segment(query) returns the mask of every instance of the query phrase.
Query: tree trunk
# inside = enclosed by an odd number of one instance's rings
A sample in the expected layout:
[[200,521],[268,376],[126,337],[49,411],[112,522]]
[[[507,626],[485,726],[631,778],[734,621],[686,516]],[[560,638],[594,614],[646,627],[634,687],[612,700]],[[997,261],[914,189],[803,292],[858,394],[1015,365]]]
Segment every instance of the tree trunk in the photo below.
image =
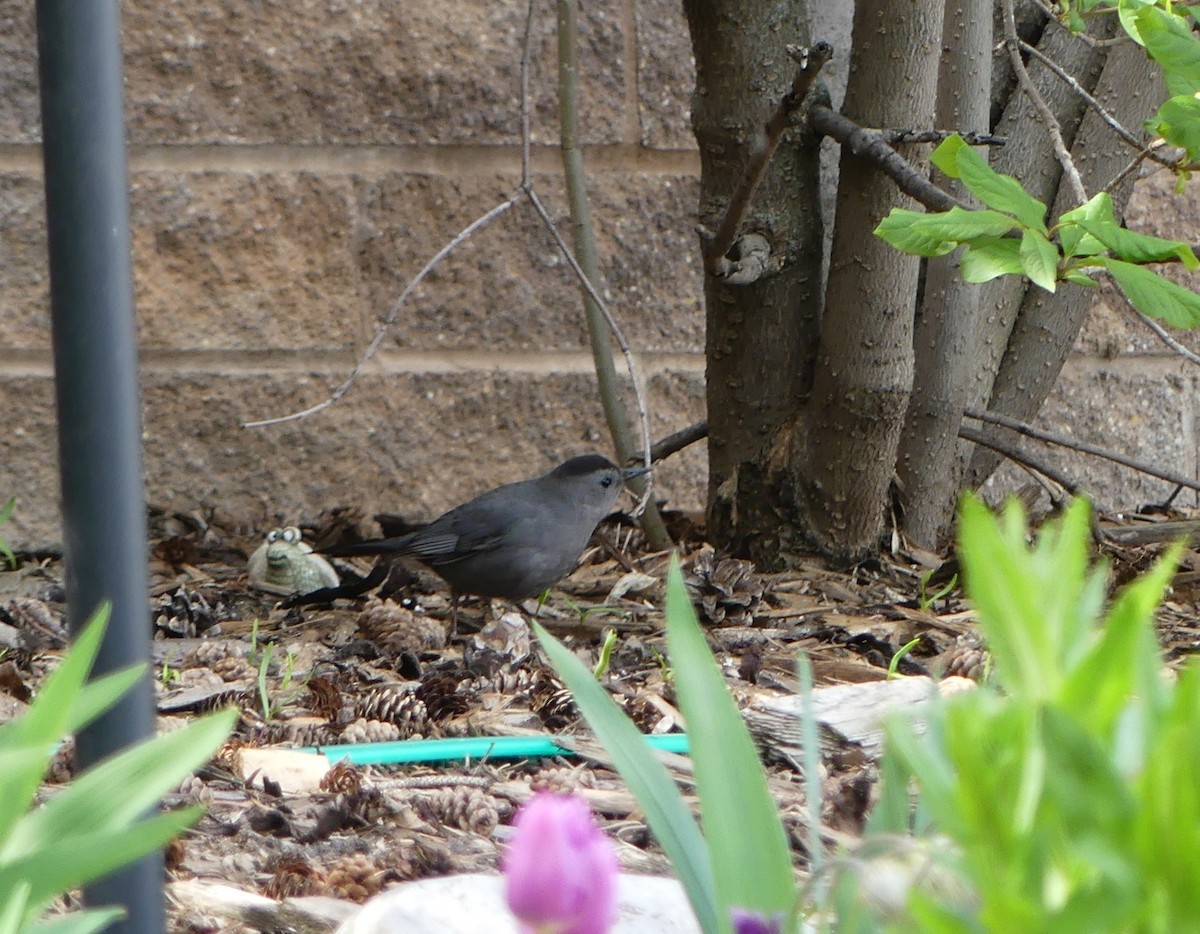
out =
[[[794,487],[799,491],[810,531],[820,549],[842,560],[852,560],[877,550],[887,492],[894,473],[897,448],[913,381],[913,309],[917,291],[919,263],[873,235],[873,230],[894,206],[916,206],[874,167],[842,151],[836,221],[821,339],[806,432],[799,424],[793,429],[790,465]],[[931,126],[933,122],[943,11],[942,0],[922,0],[898,5],[882,0],[860,0],[856,6],[850,79],[843,113],[864,127]],[[901,152],[918,166],[927,159],[928,146],[905,146]]]
[[[742,231],[763,233],[783,265],[781,272],[748,286],[734,286],[709,276],[705,277],[707,384],[709,423],[709,535],[731,548],[759,552],[754,536],[769,533],[782,519],[770,509],[770,496],[757,465],[770,438],[799,409],[810,387],[821,297],[822,224],[819,209],[819,139],[791,130],[786,133],[755,196]],[[713,231],[754,147],[762,144],[767,119],[789,87],[797,65],[785,53],[785,44],[810,41],[795,10],[770,0],[684,0],[698,73],[691,116],[702,159],[700,223]]]
[[[1021,279],[1026,288],[993,388],[988,407],[994,411],[1023,420],[1034,416],[1048,397],[1095,298],[1095,291],[1068,283],[1060,283],[1057,292],[1052,295]],[[1164,94],[1160,72],[1140,47],[1131,42],[1118,45],[1109,53],[1094,94],[1121,125],[1137,131],[1152,114]],[[1095,194],[1122,170],[1134,153],[1091,108],[1080,122],[1071,150],[1089,196]],[[967,479],[972,486],[980,486],[999,465],[999,456],[987,449],[975,449]],[[1122,215],[1132,190],[1132,177],[1111,193],[1118,218]],[[1073,197],[1064,185],[1053,202],[1051,218],[1075,206]]]
[[[916,320],[914,385],[897,464],[904,532],[918,545],[936,550],[948,527],[965,471],[965,454],[957,434],[979,348],[979,286],[962,282],[957,253],[928,260],[922,301]],[[989,126],[992,79],[992,0],[949,0],[945,12],[937,97],[937,127],[985,133]],[[964,186],[934,170],[933,180],[961,200],[970,200]]]

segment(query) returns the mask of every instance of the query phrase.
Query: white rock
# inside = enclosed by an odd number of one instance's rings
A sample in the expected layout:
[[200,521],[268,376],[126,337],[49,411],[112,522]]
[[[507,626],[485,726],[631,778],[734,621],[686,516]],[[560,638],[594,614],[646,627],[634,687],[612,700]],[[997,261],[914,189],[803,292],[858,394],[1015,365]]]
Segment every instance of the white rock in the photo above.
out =
[[[518,927],[505,902],[503,876],[488,874],[469,874],[425,879],[403,884],[369,900],[358,913],[338,927],[338,934],[480,934],[518,934]],[[612,934],[699,934],[700,930],[680,883],[672,878],[621,874],[618,886],[620,913]]]

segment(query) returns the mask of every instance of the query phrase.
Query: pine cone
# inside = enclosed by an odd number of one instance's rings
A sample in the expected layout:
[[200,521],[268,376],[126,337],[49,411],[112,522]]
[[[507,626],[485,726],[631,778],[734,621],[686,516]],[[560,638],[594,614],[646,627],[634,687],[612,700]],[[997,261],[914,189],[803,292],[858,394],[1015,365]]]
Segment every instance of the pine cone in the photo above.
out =
[[339,738],[340,744],[351,744],[396,741],[402,738],[400,727],[394,723],[377,720],[371,720],[360,718],[345,727]]
[[422,803],[426,805],[432,817],[449,826],[488,837],[493,832],[499,821],[495,800],[478,788],[460,786],[452,788],[444,788],[421,796]]
[[726,557],[718,558],[712,548],[706,547],[696,557],[684,580],[694,602],[699,604],[702,618],[713,625],[724,626],[748,626],[753,624],[754,614],[761,602],[764,591],[763,581],[756,576],[753,564],[748,561]]
[[217,620],[214,610],[202,594],[181,585],[161,595],[154,611],[154,618],[156,635],[166,638],[195,638],[214,625]]
[[20,631],[20,648],[38,653],[48,648],[61,648],[70,640],[61,616],[44,601],[25,597],[17,597],[0,605],[0,621],[9,623]]
[[387,686],[374,689],[355,699],[354,710],[356,717],[366,720],[382,721],[393,724],[400,728],[400,738],[410,738],[424,733],[428,725],[428,714],[425,706],[412,689],[407,687]]
[[445,647],[447,635],[447,624],[422,613],[416,613],[394,601],[371,598],[358,618],[358,635],[376,645],[382,651],[391,655],[398,655],[405,651],[415,653],[439,651]]
[[945,676],[960,676],[981,683],[986,679],[990,661],[990,655],[984,648],[968,643],[962,643],[949,650],[945,657]]
[[391,880],[391,870],[381,868],[369,857],[363,854],[355,854],[340,858],[330,865],[326,873],[326,889],[335,896],[358,902],[364,901],[382,890],[385,882]]

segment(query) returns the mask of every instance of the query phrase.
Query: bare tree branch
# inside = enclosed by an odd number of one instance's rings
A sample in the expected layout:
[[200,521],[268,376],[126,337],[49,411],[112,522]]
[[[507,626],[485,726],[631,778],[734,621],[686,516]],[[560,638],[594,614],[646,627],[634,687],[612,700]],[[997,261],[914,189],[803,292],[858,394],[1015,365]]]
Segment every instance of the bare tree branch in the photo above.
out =
[[1041,474],[1059,485],[1070,495],[1074,495],[1081,489],[1080,485],[1065,474],[1021,448],[1007,442],[996,434],[985,432],[965,425],[960,427],[958,434],[960,438],[992,450],[1031,472]]
[[880,132],[861,127],[849,118],[826,106],[813,106],[808,113],[808,121],[813,130],[836,141],[858,158],[871,163],[893,180],[900,189],[930,210],[947,211],[954,207],[970,209],[969,205],[955,198],[928,180],[925,176],[913,169],[909,163],[886,142]]
[[1004,146],[1007,142],[1007,137],[982,132],[955,130],[868,129],[868,132],[873,132],[891,146],[920,143],[940,143],[954,135],[958,135],[970,146]]
[[1148,157],[1165,166],[1173,166],[1174,162],[1152,149],[1144,147],[1144,143],[1123,125],[1091,94],[1071,75],[1050,58],[1033,45],[1018,39],[1020,48],[1035,58],[1067,85],[1086,102],[1117,135],[1132,147],[1141,151],[1143,159]]
[[810,48],[791,46],[787,51],[799,66],[790,89],[783,97],[766,125],[764,137],[759,147],[751,155],[739,184],[731,196],[724,215],[715,233],[704,242],[703,258],[705,270],[712,276],[729,279],[736,271],[736,262],[732,262],[726,257],[733,246],[755,192],[793,116],[803,103],[822,68],[831,59],[833,52],[832,46],[825,42],[819,42]]
[[966,417],[1003,427],[1044,442],[1098,457],[1153,477],[1190,489],[1200,491],[1200,482],[1186,476],[1148,464],[1089,443],[1069,438],[1039,429],[1017,419],[991,412],[982,412],[969,409],[963,412]]

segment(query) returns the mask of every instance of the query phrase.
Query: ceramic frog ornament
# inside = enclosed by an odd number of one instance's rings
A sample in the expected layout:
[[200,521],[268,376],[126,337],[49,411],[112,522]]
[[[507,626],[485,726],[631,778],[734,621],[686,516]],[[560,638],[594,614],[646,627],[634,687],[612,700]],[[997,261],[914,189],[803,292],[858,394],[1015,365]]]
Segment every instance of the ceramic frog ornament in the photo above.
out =
[[251,556],[248,563],[249,581],[269,591],[287,595],[308,593],[326,587],[337,587],[340,582],[336,571],[322,556],[313,553],[312,547],[302,541],[302,533],[296,526],[271,529],[265,540]]

